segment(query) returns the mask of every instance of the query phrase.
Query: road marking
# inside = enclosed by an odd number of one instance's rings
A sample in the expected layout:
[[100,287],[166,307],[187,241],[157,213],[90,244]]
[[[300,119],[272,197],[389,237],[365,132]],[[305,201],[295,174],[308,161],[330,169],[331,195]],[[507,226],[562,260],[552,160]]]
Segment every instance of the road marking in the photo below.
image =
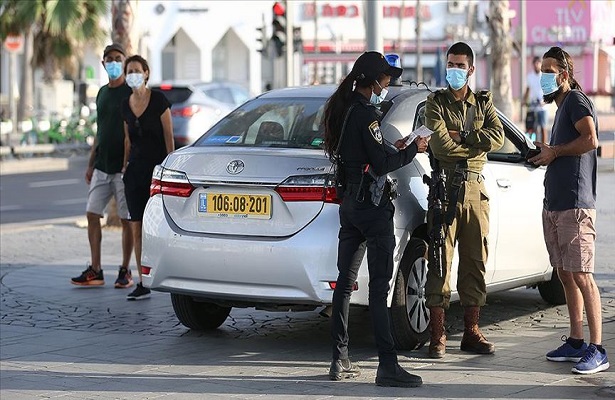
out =
[[77,199],[73,199],[61,200],[53,202],[52,201],[52,205],[63,205],[82,204],[86,204],[87,202],[87,198],[79,198]]
[[33,182],[28,185],[31,188],[37,188],[50,187],[64,185],[71,185],[79,183],[83,180],[75,178],[74,178],[70,179],[65,179],[61,180],[47,181]]

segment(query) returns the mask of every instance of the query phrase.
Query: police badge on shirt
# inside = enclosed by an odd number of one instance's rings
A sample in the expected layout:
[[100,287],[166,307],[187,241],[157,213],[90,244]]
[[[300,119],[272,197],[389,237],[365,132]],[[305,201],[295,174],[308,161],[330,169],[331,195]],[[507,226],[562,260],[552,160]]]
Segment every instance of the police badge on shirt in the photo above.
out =
[[380,144],[382,144],[382,134],[380,128],[380,127],[377,121],[373,121],[369,126],[369,130],[375,141],[376,141]]

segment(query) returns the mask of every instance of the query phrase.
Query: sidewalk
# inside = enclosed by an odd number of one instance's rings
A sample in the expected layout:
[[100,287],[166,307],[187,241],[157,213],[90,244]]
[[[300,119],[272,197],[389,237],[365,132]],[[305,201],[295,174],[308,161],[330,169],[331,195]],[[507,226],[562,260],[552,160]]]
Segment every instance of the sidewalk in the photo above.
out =
[[[361,367],[362,375],[356,379],[333,383],[327,378],[330,356],[329,320],[320,316],[317,311],[290,313],[234,309],[221,328],[210,332],[189,331],[176,320],[168,294],[155,292],[149,300],[129,302],[124,299],[130,289],[113,289],[113,283],[120,260],[121,230],[106,227],[103,232],[103,259],[106,283],[104,287],[82,288],[71,285],[68,278],[79,274],[89,256],[86,230],[69,220],[42,221],[37,224],[0,224],[0,398],[15,400],[49,398],[76,399],[355,399],[438,398],[461,399],[594,399],[615,398],[615,364],[610,370],[589,376],[572,375],[571,364],[545,361],[545,352],[561,344],[560,337],[569,333],[566,306],[549,306],[540,297],[537,290],[523,288],[490,295],[481,315],[481,329],[496,346],[496,355],[481,356],[464,353],[459,350],[463,327],[461,306],[457,303],[452,305],[446,320],[448,341],[446,358],[439,360],[428,359],[426,348],[400,354],[400,364],[423,377],[424,385],[415,389],[383,388],[374,385],[377,363],[369,312],[361,308],[352,309],[350,318],[351,356]],[[602,160],[598,177],[597,268],[595,276],[601,292],[603,316],[603,344],[615,363],[615,210],[612,200],[615,193],[615,174],[603,165],[612,160]]]
[[[424,386],[415,389],[383,388],[373,385],[377,365],[368,310],[354,308],[350,319],[351,355],[363,369],[360,378],[338,382],[329,381],[327,375],[330,355],[329,320],[319,316],[317,312],[277,313],[236,308],[222,327],[210,333],[190,331],[176,321],[168,294],[154,293],[149,301],[127,302],[124,297],[131,289],[113,289],[117,257],[105,257],[106,287],[80,288],[69,285],[69,277],[78,274],[87,255],[85,231],[71,224],[59,224],[54,226],[2,229],[3,248],[1,272],[0,398],[17,400],[61,397],[65,399],[285,399],[428,398],[599,399],[615,397],[615,369],[589,376],[572,375],[570,363],[552,363],[544,359],[545,352],[561,343],[560,336],[567,333],[566,306],[551,307],[543,302],[536,290],[521,289],[490,295],[482,317],[483,332],[496,344],[496,354],[492,356],[470,355],[459,350],[463,322],[461,306],[454,304],[447,316],[448,340],[447,355],[441,360],[428,359],[426,348],[400,354],[400,363],[423,378]],[[600,276],[603,291],[604,345],[615,359],[615,276]],[[103,243],[105,254],[119,254],[120,231],[105,229]],[[9,249],[34,247],[38,242],[40,251],[19,256]],[[67,242],[75,246],[69,254],[62,254]]]

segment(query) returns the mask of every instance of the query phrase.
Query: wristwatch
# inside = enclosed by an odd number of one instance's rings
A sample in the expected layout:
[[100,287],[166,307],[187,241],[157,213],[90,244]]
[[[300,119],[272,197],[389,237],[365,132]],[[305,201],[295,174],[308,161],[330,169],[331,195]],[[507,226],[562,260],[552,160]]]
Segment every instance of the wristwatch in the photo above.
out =
[[465,144],[466,142],[467,137],[470,133],[470,131],[466,130],[462,130],[459,132],[460,138],[460,144]]

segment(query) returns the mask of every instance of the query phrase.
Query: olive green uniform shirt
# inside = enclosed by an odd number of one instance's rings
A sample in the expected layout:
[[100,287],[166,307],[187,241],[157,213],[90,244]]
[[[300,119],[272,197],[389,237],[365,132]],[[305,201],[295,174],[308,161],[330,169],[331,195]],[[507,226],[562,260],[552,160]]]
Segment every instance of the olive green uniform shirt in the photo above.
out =
[[[443,169],[455,169],[456,161],[467,160],[468,170],[480,173],[487,159],[486,154],[491,151],[501,148],[504,142],[504,135],[503,128],[491,99],[491,93],[487,91],[482,91],[475,95],[469,88],[465,100],[457,100],[448,88],[437,91],[428,96],[425,113],[425,126],[434,132],[429,143],[431,150]],[[456,144],[448,134],[448,130],[462,131],[465,127],[468,109],[472,105],[475,109],[474,120],[469,133],[464,144]]]

